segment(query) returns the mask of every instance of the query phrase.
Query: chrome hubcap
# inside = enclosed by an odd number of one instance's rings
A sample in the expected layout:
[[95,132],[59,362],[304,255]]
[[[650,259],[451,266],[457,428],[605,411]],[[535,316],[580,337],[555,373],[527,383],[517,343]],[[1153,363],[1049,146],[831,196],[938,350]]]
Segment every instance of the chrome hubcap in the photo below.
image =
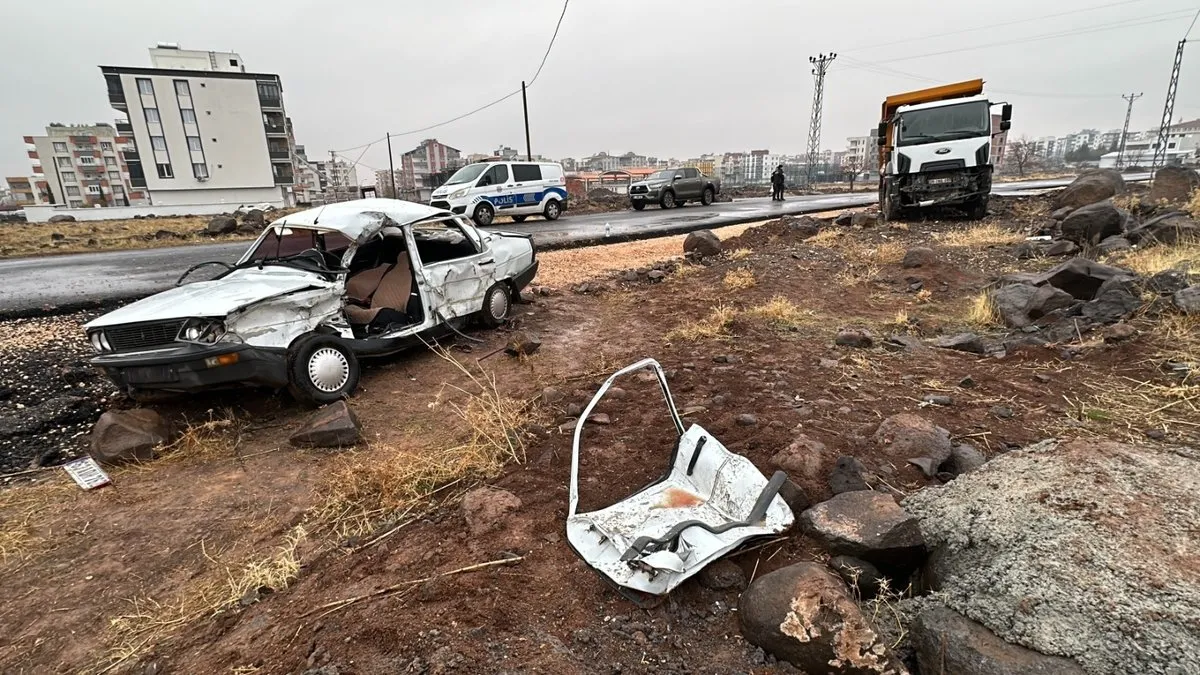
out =
[[664,204],[668,207],[672,207],[675,203],[675,199],[673,195],[668,193],[664,198]]
[[491,295],[489,306],[489,310],[493,319],[500,320],[506,317],[508,307],[508,299],[503,291],[498,290]]
[[484,224],[488,224],[492,221],[493,217],[493,213],[491,209],[485,206],[480,208],[479,213],[479,220]]
[[308,373],[311,383],[322,392],[330,393],[338,391],[348,382],[350,374],[350,367],[346,356],[339,350],[329,347],[324,347],[315,351],[310,357],[308,364]]
[[550,203],[547,207],[547,211],[548,215],[552,218],[557,217],[559,210],[557,203]]

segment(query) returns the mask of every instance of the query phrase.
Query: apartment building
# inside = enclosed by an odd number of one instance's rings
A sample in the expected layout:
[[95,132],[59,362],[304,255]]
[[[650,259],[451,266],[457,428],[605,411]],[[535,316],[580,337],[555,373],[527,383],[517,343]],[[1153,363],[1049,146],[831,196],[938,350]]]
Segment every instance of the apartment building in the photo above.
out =
[[326,161],[312,161],[312,165],[320,177],[322,189],[350,187],[358,182],[353,177],[351,164],[344,160],[335,159]]
[[294,147],[278,75],[247,72],[240,55],[230,52],[201,52],[181,49],[174,45],[160,44],[150,50],[153,67],[101,66],[111,106],[125,116],[115,127],[119,135],[130,140],[122,154],[133,189],[148,190],[153,204],[167,206],[257,203],[264,202],[282,206],[294,205],[295,164]]
[[399,173],[401,179],[397,181],[397,187],[400,191],[439,187],[430,184],[433,175],[462,164],[462,153],[457,149],[439,142],[435,139],[425,139],[414,149],[404,153],[401,157]]
[[716,176],[716,159],[711,155],[703,155],[700,157],[686,160],[682,166],[695,168],[703,174],[707,176]]
[[26,206],[53,203],[48,185],[42,175],[24,177],[5,177],[12,201],[16,206]]
[[838,164],[846,169],[852,162],[857,169],[863,170],[872,164],[871,153],[874,146],[874,136],[856,136],[847,138],[847,146]]
[[113,126],[105,123],[90,125],[67,125],[56,123],[45,128],[45,135],[24,137],[34,176],[41,176],[46,184],[52,203],[74,208],[145,205],[149,203],[145,190],[133,186],[123,153],[131,140],[120,135]]

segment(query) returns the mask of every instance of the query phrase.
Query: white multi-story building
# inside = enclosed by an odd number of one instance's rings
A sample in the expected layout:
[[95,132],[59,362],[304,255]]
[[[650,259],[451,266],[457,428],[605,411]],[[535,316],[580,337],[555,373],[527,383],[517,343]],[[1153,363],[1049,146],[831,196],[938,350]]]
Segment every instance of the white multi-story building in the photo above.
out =
[[357,183],[352,172],[351,163],[338,159],[333,159],[328,161],[315,161],[311,163],[319,175],[322,189],[348,187]]
[[863,170],[868,166],[869,155],[873,146],[873,137],[869,136],[856,136],[847,138],[847,146],[840,163],[844,169],[852,160],[859,170]]
[[[397,188],[401,191],[440,187],[431,183],[434,175],[462,164],[462,156],[459,150],[439,142],[435,139],[426,139],[415,148],[403,154],[400,158],[398,171]],[[381,188],[378,181],[377,188]]]
[[278,75],[244,72],[244,63],[237,53],[182,50],[172,45],[161,44],[150,50],[153,67],[102,66],[111,106],[128,116],[117,123],[117,133],[132,140],[123,154],[133,189],[148,189],[153,204],[166,206],[262,203],[286,206],[294,204],[294,150],[282,95],[282,86]]
[[92,125],[73,125],[53,124],[47,127],[45,136],[25,136],[26,144],[34,175],[40,175],[45,180],[50,199],[53,203],[73,208],[123,206],[134,206],[148,203],[144,190],[134,188],[122,153],[130,139],[120,136],[112,125],[101,123]]

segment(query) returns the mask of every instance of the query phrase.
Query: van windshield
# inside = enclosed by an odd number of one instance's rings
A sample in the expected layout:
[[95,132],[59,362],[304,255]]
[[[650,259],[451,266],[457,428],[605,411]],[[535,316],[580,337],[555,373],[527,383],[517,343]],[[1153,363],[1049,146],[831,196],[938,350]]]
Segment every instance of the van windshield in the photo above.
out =
[[478,163],[476,164],[471,164],[461,169],[452,175],[445,183],[447,185],[461,184],[473,181],[488,169],[491,165],[484,163]]

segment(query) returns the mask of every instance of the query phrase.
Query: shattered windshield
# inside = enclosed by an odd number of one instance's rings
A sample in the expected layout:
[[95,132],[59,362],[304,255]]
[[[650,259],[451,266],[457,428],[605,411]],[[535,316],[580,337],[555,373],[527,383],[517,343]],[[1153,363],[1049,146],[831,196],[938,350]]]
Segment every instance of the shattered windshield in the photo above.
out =
[[240,266],[245,267],[255,266],[260,267],[269,264],[286,265],[314,271],[335,271],[341,267],[340,260],[351,243],[349,239],[337,232],[304,228],[282,226],[271,228]]
[[990,126],[991,122],[989,105],[985,100],[954,105],[906,112],[901,115],[898,146],[905,146],[925,143],[940,142],[990,135]]
[[490,165],[483,163],[469,165],[461,169],[454,174],[446,181],[445,185],[453,185],[471,182],[480,176]]

